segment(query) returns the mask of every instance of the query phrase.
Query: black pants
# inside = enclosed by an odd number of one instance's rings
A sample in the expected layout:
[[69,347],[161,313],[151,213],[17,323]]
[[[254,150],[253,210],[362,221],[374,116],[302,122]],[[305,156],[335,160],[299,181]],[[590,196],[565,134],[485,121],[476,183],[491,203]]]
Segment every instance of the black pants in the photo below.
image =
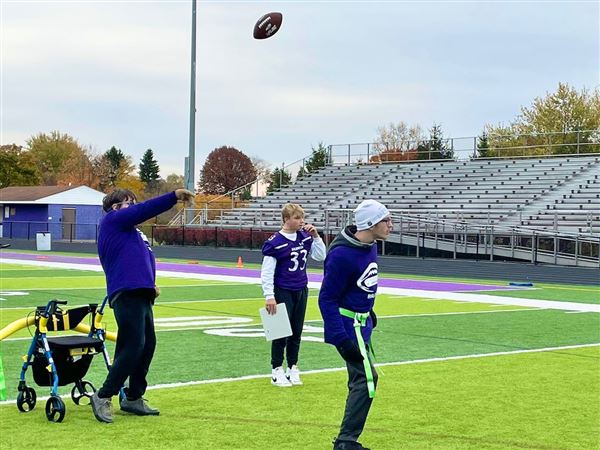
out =
[[284,351],[285,351],[288,367],[297,364],[301,339],[307,304],[308,292],[308,288],[296,291],[279,288],[275,285],[274,292],[277,303],[285,303],[293,334],[287,338],[283,338],[272,341],[271,354],[271,364],[273,368],[282,366],[284,358]]
[[[373,399],[369,397],[366,375],[363,362],[355,362],[346,362],[348,373],[348,387],[349,391],[346,403],[344,416],[338,437],[339,440],[352,441],[357,441],[364,428]],[[377,385],[378,377],[375,368],[369,359],[373,375],[375,385]]]
[[129,377],[129,386],[126,393],[128,398],[134,400],[140,398],[145,393],[147,385],[146,378],[156,345],[152,308],[155,295],[153,290],[145,289],[134,290],[122,292],[112,304],[116,321],[118,326],[118,333],[113,363],[103,385],[98,392],[98,397],[107,398],[118,394],[125,382]]

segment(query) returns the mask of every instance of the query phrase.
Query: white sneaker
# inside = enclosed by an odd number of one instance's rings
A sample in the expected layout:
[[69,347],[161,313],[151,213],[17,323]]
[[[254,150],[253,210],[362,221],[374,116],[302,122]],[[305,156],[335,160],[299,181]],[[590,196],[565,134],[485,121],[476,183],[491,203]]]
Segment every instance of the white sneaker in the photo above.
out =
[[303,384],[300,378],[300,371],[297,366],[298,365],[293,365],[292,367],[287,369],[286,374],[286,378],[290,381],[292,385],[301,385]]
[[272,377],[271,382],[274,386],[283,387],[291,387],[292,383],[288,379],[285,374],[282,367],[281,366],[274,369],[272,369]]

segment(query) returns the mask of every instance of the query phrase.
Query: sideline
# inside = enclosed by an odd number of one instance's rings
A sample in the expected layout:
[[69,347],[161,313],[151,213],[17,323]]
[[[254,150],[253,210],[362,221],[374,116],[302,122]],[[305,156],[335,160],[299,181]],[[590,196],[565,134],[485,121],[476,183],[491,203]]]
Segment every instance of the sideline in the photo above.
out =
[[[593,312],[600,313],[600,304],[592,304],[529,299],[514,297],[503,297],[484,294],[475,294],[452,292],[445,292],[385,287],[378,287],[378,293],[413,297],[467,302],[529,307],[570,311]],[[253,284],[260,284],[260,278],[224,275],[219,275],[175,272],[158,270],[156,275],[167,277],[226,281]],[[10,259],[10,263],[29,265],[83,270],[102,271],[102,267],[97,265],[53,262],[43,261]],[[319,289],[321,282],[309,282],[307,287]]]

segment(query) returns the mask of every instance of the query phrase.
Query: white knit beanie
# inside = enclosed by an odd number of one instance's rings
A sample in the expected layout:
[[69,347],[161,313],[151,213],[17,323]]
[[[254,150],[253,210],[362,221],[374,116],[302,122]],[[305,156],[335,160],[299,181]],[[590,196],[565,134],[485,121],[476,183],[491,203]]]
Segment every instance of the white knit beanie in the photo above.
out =
[[364,200],[354,211],[354,219],[357,227],[357,231],[365,230],[375,225],[391,214],[386,207],[380,203],[374,200]]

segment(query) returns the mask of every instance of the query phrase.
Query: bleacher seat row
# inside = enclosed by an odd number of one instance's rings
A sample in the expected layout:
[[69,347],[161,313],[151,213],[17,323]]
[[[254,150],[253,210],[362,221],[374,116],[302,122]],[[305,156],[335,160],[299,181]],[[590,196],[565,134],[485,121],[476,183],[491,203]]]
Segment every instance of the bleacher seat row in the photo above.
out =
[[[325,223],[324,209],[354,209],[363,199],[375,198],[392,209],[415,216],[453,220],[468,220],[474,223],[513,226],[532,226],[567,232],[585,232],[600,233],[600,156],[593,155],[543,158],[473,160],[467,161],[445,161],[367,165],[329,166],[307,175],[279,191],[253,201],[246,207],[227,211],[212,224],[276,227],[280,225],[279,209],[286,202],[300,203],[307,212],[307,220],[322,228]],[[259,216],[256,210],[265,210]]]

